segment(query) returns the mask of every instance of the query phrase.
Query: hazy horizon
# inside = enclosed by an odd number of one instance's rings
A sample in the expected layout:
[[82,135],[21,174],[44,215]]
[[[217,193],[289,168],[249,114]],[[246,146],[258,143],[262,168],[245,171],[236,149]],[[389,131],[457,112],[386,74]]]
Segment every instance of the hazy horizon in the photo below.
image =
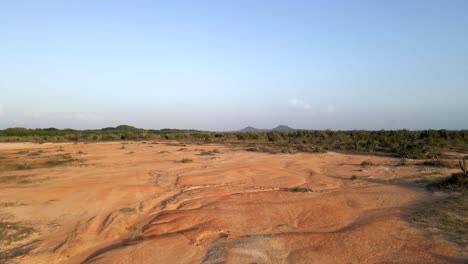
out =
[[10,127],[95,129],[125,124],[148,129],[172,128],[223,131],[239,130],[245,127],[269,128],[284,124],[293,128],[346,130],[359,129],[468,129],[468,93],[468,1],[393,1],[387,2],[359,1],[81,1],[7,1],[0,4],[0,130]]

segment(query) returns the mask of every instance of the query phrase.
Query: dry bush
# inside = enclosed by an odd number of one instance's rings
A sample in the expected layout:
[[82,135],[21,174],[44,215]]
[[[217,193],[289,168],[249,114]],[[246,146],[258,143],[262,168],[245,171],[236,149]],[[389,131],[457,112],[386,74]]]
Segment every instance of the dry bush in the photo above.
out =
[[14,242],[22,240],[30,236],[34,231],[34,229],[29,227],[22,226],[17,223],[9,222],[0,222],[0,245],[9,245]]
[[200,154],[201,155],[211,156],[217,154],[221,153],[220,152],[218,149],[214,149],[209,151],[202,150]]
[[461,171],[461,173],[455,173],[451,175],[451,176],[441,180],[429,184],[425,187],[429,190],[453,191],[466,193],[468,190],[468,182],[467,167],[466,160],[464,159],[458,163]]
[[312,190],[308,188],[300,187],[294,187],[292,188],[283,188],[279,189],[282,191],[291,192],[311,192]]
[[119,212],[124,213],[132,214],[133,213],[136,211],[134,208],[130,208],[126,207],[128,208],[123,208],[119,209]]
[[408,166],[409,164],[407,159],[405,158],[403,158],[399,160],[397,164],[397,166]]
[[361,162],[360,166],[363,167],[370,167],[375,165],[372,161],[368,160]]

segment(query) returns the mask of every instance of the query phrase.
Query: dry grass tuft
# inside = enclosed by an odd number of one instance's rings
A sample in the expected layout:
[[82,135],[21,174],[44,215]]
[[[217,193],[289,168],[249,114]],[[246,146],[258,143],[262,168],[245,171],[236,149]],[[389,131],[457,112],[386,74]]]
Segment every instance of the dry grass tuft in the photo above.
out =
[[207,156],[212,156],[216,154],[218,154],[221,152],[217,149],[214,149],[212,150],[207,151],[203,150],[201,151],[200,155]]
[[292,188],[283,188],[279,189],[282,191],[291,192],[311,192],[312,190],[308,188],[300,187],[294,187]]
[[11,222],[0,222],[0,244],[6,245],[10,245],[10,244],[24,239],[28,237],[34,232],[34,228],[22,226],[17,223]]
[[119,212],[124,213],[130,214],[135,213],[136,210],[134,208],[130,208],[126,207],[128,208],[123,208],[119,209]]
[[375,165],[372,161],[368,160],[364,161],[360,164],[360,166],[365,168],[370,167]]

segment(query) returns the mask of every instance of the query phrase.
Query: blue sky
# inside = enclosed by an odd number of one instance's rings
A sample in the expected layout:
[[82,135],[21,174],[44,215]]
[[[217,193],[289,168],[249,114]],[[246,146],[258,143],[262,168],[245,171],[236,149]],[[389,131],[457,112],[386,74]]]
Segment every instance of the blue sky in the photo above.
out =
[[213,130],[234,130],[250,125],[262,128],[270,128],[282,123],[296,128],[315,129],[420,129],[435,128],[460,129],[468,127],[468,1],[239,1],[18,1],[0,1],[0,129],[12,126],[74,128],[97,128],[127,124],[145,128],[189,128]]

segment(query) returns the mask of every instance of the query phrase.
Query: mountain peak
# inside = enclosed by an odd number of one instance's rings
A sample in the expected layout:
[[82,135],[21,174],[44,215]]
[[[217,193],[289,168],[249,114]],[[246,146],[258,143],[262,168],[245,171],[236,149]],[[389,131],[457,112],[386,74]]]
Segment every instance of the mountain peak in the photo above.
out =
[[255,132],[260,130],[256,128],[251,126],[248,126],[240,130],[238,131],[240,132]]
[[286,125],[278,125],[278,126],[272,129],[260,129],[250,126],[248,126],[240,130],[237,131],[239,132],[263,132],[274,131],[285,132],[290,131],[294,131],[296,130]]
[[275,131],[293,131],[296,130],[290,127],[285,125],[284,125],[278,125],[278,126],[270,130]]

